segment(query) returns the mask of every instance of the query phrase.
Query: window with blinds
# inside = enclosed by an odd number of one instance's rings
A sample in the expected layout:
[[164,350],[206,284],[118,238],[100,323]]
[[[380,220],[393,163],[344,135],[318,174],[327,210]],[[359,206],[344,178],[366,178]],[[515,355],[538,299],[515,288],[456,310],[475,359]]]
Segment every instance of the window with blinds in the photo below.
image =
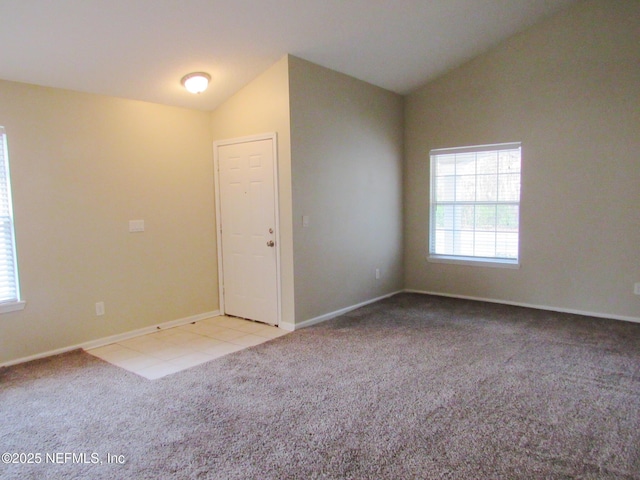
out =
[[519,216],[521,173],[521,143],[509,143],[434,150],[430,151],[431,163],[430,242],[429,259],[433,261],[448,261],[460,263],[484,263],[499,266],[517,266],[519,261]]
[[15,306],[24,304],[20,301],[16,254],[15,248],[13,214],[10,183],[7,142],[5,128],[0,126],[0,314],[4,311],[16,310]]

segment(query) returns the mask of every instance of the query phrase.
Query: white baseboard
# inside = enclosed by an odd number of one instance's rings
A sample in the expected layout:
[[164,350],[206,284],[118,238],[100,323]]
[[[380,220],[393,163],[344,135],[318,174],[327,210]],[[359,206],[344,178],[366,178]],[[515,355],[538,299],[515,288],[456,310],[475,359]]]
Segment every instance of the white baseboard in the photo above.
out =
[[295,324],[286,322],[280,322],[278,326],[280,328],[287,331],[291,332],[295,330]]
[[87,350],[122,341],[139,336],[148,334],[160,330],[187,324],[220,315],[219,309],[215,311],[208,312],[184,318],[142,328],[131,331],[78,344],[44,352],[21,358],[0,363],[0,368],[43,358],[68,352],[73,350],[82,349]]
[[417,290],[413,289],[405,289],[404,292],[430,295],[479,301],[493,303],[509,305],[536,309],[594,317],[640,323],[640,317],[623,316],[599,312],[594,312],[571,309],[519,302],[471,296],[451,294],[438,292]]
[[347,307],[304,321],[300,323],[293,324],[287,323],[281,323],[279,327],[289,331],[292,331],[311,326],[339,316],[356,309],[379,301],[390,297],[402,292],[402,289],[388,294]]
[[[623,316],[598,312],[593,312],[512,301],[428,291],[413,289],[404,289],[375,298],[316,317],[296,324],[281,322],[278,327],[288,331],[297,330],[317,324],[344,314],[356,309],[376,302],[403,292],[422,294],[494,303],[566,313],[609,319],[640,323],[640,317]],[[160,329],[166,329],[198,321],[220,315],[220,310],[216,310],[176,320],[170,321],[115,335],[52,350],[0,363],[0,367],[5,367],[64,353],[78,349],[91,349],[125,340],[154,332]]]

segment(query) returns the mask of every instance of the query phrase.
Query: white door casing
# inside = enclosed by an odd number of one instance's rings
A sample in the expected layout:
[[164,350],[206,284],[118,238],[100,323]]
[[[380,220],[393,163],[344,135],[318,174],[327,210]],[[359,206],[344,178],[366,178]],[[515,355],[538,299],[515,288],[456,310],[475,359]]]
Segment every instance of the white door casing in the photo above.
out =
[[279,250],[278,222],[276,134],[268,134],[257,136],[214,142],[214,168],[216,180],[216,199],[220,296],[220,311],[227,314],[277,325],[280,319]]

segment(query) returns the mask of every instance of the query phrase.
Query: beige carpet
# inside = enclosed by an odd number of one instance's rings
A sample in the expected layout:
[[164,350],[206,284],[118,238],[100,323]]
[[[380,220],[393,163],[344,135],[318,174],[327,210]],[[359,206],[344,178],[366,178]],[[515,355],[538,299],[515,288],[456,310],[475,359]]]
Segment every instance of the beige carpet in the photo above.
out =
[[101,479],[211,478],[216,479],[352,479],[611,478],[640,479],[640,325],[543,311],[403,293],[347,315],[158,380],[149,381],[79,351],[0,370],[0,452],[40,454],[40,463],[11,463],[29,458],[2,456],[0,479]]

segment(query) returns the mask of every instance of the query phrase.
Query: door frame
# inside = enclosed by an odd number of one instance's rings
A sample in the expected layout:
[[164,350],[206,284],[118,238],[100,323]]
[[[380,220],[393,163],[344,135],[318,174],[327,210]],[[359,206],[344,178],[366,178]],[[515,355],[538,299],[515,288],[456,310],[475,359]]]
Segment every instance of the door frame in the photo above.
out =
[[217,141],[213,141],[214,165],[214,180],[215,202],[216,224],[216,243],[218,263],[219,311],[221,315],[225,314],[224,287],[224,273],[222,255],[223,251],[221,223],[221,209],[219,163],[219,155],[218,151],[220,147],[237,144],[266,140],[272,140],[273,154],[274,209],[275,217],[275,241],[276,267],[277,325],[281,324],[281,274],[280,251],[280,227],[279,204],[278,164],[277,145],[277,132],[266,133]]

